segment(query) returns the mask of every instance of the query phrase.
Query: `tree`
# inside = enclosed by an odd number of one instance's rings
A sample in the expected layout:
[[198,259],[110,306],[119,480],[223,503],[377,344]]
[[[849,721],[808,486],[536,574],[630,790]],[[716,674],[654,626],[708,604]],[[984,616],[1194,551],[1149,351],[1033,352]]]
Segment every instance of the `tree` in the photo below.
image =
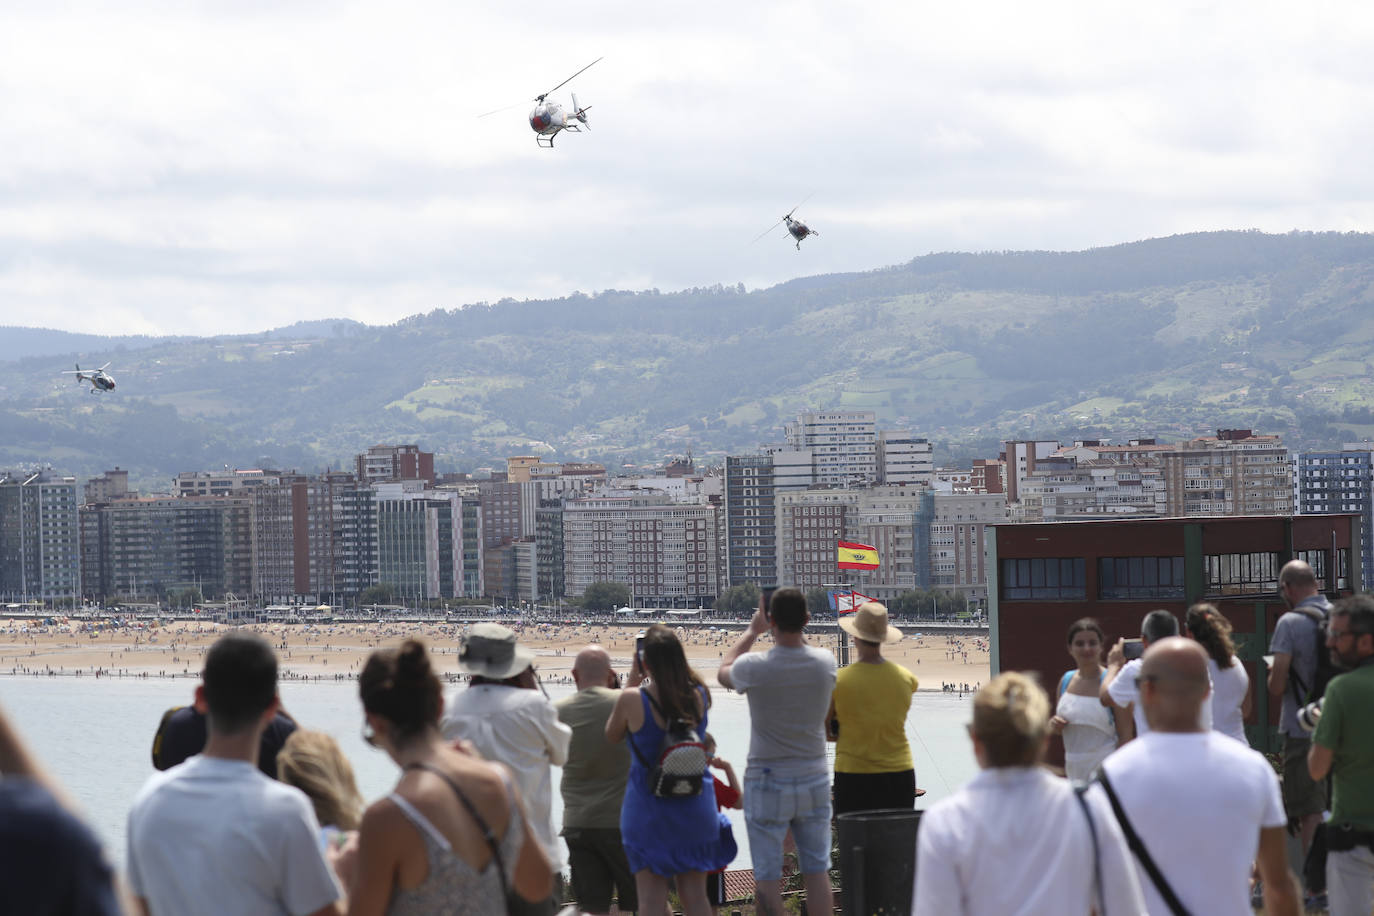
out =
[[716,611],[725,616],[737,617],[751,615],[757,610],[760,598],[760,588],[754,583],[750,582],[730,587],[724,590],[717,599],[714,606]]
[[582,604],[587,610],[598,611],[614,610],[628,605],[631,597],[629,588],[625,585],[617,582],[600,581],[591,583],[584,591]]
[[829,593],[824,589],[815,586],[806,592],[806,601],[808,613],[814,618],[820,615],[831,613],[829,601]]
[[360,593],[358,599],[359,605],[394,604],[396,599],[396,587],[390,583],[379,583],[379,584],[367,587]]

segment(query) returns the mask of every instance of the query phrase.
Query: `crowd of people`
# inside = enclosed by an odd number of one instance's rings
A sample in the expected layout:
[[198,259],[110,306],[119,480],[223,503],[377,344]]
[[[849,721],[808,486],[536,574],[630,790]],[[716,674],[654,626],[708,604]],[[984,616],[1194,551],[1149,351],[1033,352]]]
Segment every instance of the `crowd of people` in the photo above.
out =
[[[277,691],[281,648],[248,631],[223,635],[209,648],[191,704],[165,713],[152,743],[153,774],[134,800],[127,821],[127,901],[98,843],[0,716],[0,843],[17,854],[0,869],[28,868],[43,881],[6,880],[0,898],[14,912],[294,914],[554,913],[569,896],[580,913],[667,912],[670,889],[684,914],[705,916],[728,901],[723,873],[739,851],[725,808],[742,808],[752,861],[756,913],[782,914],[784,861],[794,854],[808,914],[834,912],[830,875],[834,817],[874,810],[912,810],[919,790],[904,727],[918,677],[883,654],[904,636],[874,601],[840,622],[855,644],[855,661],[838,671],[832,652],[808,644],[806,599],[796,588],[768,593],[743,634],[721,652],[716,680],[747,698],[751,743],[741,779],[708,735],[711,694],[673,629],[658,624],[645,630],[624,673],[599,643],[579,645],[569,673],[577,691],[556,703],[545,696],[518,632],[493,622],[470,627],[455,661],[467,680],[447,696],[426,644],[413,638],[371,651],[357,676],[363,737],[396,763],[396,784],[389,794],[366,805],[338,743],[285,715]],[[1334,916],[1369,916],[1374,898],[1374,597],[1357,596],[1326,607],[1310,569],[1296,561],[1280,573],[1289,611],[1278,621],[1267,685],[1297,727],[1286,734],[1283,777],[1243,740],[1253,695],[1224,616],[1210,604],[1192,606],[1182,622],[1164,610],[1145,615],[1139,640],[1109,640],[1091,618],[1073,623],[1066,643],[1073,662],[1050,695],[1030,676],[1006,672],[976,690],[969,732],[980,775],[922,814],[910,906],[916,914],[1097,913],[1250,913],[1253,893],[1268,913],[1299,913],[1303,894],[1287,858],[1288,829],[1326,853],[1322,880]],[[563,823],[552,818],[553,767],[562,767]],[[1045,766],[1050,737],[1064,738],[1064,770]],[[1324,654],[1339,671],[1318,698]],[[42,837],[25,849],[19,835]]]

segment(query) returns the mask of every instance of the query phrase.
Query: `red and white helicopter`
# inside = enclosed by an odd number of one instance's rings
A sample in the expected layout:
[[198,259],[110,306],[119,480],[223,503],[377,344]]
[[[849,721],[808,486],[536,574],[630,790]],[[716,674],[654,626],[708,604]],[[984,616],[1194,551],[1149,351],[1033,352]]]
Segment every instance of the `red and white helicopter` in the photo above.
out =
[[[535,97],[536,107],[529,113],[529,124],[536,134],[537,146],[553,149],[555,138],[560,131],[581,132],[584,127],[590,130],[586,114],[591,106],[583,107],[579,105],[576,94],[572,93],[572,110],[568,113],[558,102],[546,99],[551,94],[604,58],[598,58],[551,89]],[[477,116],[480,118],[506,111],[517,106],[512,105]]]

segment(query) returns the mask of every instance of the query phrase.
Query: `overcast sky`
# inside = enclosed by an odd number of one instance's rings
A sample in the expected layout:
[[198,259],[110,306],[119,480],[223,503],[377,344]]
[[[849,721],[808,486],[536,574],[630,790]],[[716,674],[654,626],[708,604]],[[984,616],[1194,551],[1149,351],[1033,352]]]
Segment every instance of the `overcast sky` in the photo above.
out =
[[[1239,228],[1369,230],[1374,223],[1374,9],[1362,4],[995,2],[646,2],[378,3],[128,1],[0,3],[0,323],[105,333],[223,333],[261,330],[311,318],[347,317],[374,324],[480,300],[743,282],[752,288],[811,273],[872,269],[944,250],[1077,249],[1195,230]],[[555,150],[538,149],[526,120],[530,99],[601,55],[606,58],[553,97],[590,106],[591,133],[559,136]],[[813,191],[800,213],[820,233],[797,252],[782,230],[751,246],[750,240]],[[519,107],[478,121],[476,114],[513,102]]]

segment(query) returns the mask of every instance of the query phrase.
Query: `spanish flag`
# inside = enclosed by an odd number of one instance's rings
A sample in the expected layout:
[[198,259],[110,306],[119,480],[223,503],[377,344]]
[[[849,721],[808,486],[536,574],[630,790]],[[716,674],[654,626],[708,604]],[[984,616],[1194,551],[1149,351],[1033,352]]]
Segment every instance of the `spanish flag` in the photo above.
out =
[[851,542],[839,541],[837,563],[838,569],[870,570],[878,568],[880,564],[878,553],[875,547]]

